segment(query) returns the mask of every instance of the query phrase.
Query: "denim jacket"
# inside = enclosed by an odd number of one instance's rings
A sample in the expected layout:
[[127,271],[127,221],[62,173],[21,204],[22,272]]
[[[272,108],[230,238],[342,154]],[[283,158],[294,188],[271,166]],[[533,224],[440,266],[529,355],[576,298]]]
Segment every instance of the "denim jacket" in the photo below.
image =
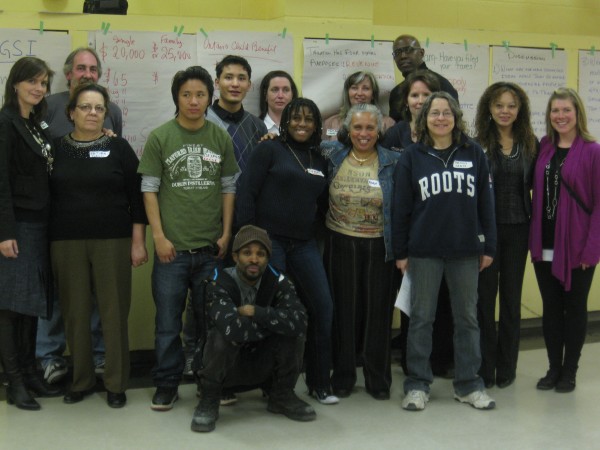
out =
[[[378,144],[377,148],[379,168],[378,171],[378,179],[383,195],[384,238],[384,241],[386,253],[385,260],[389,261],[394,259],[391,238],[392,234],[391,225],[391,214],[393,189],[393,174],[395,165],[401,154],[386,149]],[[328,169],[328,183],[330,184],[335,177],[344,160],[348,155],[350,151],[350,147],[339,147],[333,149],[325,155],[329,162]]]

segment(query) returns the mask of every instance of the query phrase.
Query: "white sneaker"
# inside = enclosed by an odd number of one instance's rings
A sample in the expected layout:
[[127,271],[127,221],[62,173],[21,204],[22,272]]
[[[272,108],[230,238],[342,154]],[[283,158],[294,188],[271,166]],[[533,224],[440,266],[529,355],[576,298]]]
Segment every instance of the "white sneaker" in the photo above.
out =
[[339,398],[331,393],[328,389],[309,389],[309,395],[316,399],[320,403],[326,405],[330,405],[339,403]]
[[490,397],[485,390],[476,390],[465,396],[460,396],[455,393],[454,396],[455,399],[463,403],[467,403],[477,409],[487,410],[495,408],[495,400]]
[[60,382],[65,376],[68,372],[68,369],[64,361],[60,360],[52,360],[46,367],[44,373],[44,380],[49,384],[54,384]]
[[95,366],[95,374],[98,376],[103,376],[105,369],[105,360],[103,359],[99,361],[98,362]]
[[419,411],[425,409],[425,405],[429,400],[429,394],[421,390],[410,390],[405,396],[403,400],[401,405],[403,409],[411,411]]

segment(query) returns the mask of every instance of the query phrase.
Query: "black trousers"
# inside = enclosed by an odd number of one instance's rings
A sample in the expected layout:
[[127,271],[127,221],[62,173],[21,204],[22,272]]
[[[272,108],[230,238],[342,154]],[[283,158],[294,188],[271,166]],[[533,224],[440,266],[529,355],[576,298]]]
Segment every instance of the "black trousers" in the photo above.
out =
[[262,386],[278,391],[294,389],[300,372],[303,357],[305,337],[290,337],[274,334],[261,341],[242,345],[237,345],[225,339],[222,333],[213,327],[208,333],[202,359],[204,367],[200,372],[200,376],[211,384],[229,388],[233,391],[243,391],[249,388]]
[[534,267],[543,303],[543,315],[542,322],[544,338],[547,350],[550,369],[567,370],[574,374],[577,370],[582,348],[585,340],[587,324],[587,301],[593,278],[595,267],[591,267],[585,270],[579,269],[572,270],[571,290],[566,292],[557,278],[551,274],[551,262],[536,262]]
[[[496,377],[507,379],[515,377],[519,349],[522,289],[528,248],[529,223],[521,224],[498,224],[497,230],[498,240],[496,255],[492,264],[480,273],[478,292],[478,316],[481,335],[481,343],[482,363],[479,374],[486,381],[495,381]],[[495,320],[496,298],[499,292],[499,321],[497,330]]]
[[337,389],[351,390],[356,382],[356,354],[362,355],[366,391],[374,393],[391,390],[391,329],[393,306],[398,286],[399,272],[392,261],[385,262],[385,247],[383,238],[367,238],[353,237],[330,231],[325,247],[325,265],[333,295],[334,304],[332,388]]

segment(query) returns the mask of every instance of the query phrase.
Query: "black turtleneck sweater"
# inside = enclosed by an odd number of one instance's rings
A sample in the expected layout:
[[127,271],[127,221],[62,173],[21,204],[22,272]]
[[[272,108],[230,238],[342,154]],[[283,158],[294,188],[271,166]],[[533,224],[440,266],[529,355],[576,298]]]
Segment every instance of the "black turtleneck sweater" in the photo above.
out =
[[246,169],[242,173],[239,187],[236,196],[236,226],[240,227],[247,224],[252,224],[264,228],[273,237],[307,240],[314,236],[314,225],[318,207],[326,201],[327,189],[327,163],[321,155],[307,145],[290,140],[289,144],[277,139],[263,142],[251,153]]

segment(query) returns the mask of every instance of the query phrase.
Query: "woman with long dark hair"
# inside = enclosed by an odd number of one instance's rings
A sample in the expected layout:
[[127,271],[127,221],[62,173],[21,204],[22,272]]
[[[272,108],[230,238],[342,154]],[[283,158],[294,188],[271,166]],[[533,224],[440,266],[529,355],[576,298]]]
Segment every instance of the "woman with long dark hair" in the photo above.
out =
[[54,73],[43,60],[33,57],[24,57],[17,61],[12,67],[6,83],[3,108],[0,112],[0,343],[0,359],[8,380],[7,401],[21,409],[40,410],[40,404],[30,395],[47,396],[59,394],[59,390],[48,387],[40,378],[36,370],[35,349],[38,317],[47,317],[52,285],[49,264],[47,229],[50,204],[49,175],[53,167],[53,156],[50,138],[46,133],[47,125],[42,119],[46,110],[46,98]]
[[[494,184],[495,207],[498,239],[496,256],[491,266],[480,273],[478,289],[478,315],[481,334],[482,363],[479,373],[488,388],[497,385],[500,389],[509,386],[515,380],[520,336],[521,297],[528,246],[529,220],[531,213],[531,199],[530,195],[532,170],[538,144],[531,125],[531,117],[528,97],[522,88],[514,83],[500,82],[493,84],[486,89],[479,102],[475,119],[476,139],[486,152]],[[497,332],[495,318],[496,298],[499,292],[499,321]]]

